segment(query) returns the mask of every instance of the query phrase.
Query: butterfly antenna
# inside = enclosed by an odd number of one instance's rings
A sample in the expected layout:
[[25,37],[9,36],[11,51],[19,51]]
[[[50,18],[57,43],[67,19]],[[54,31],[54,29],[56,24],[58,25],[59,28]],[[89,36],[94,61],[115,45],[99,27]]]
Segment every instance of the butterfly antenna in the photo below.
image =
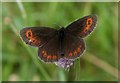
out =
[[54,23],[55,28],[60,29],[62,27],[58,25],[59,24]]

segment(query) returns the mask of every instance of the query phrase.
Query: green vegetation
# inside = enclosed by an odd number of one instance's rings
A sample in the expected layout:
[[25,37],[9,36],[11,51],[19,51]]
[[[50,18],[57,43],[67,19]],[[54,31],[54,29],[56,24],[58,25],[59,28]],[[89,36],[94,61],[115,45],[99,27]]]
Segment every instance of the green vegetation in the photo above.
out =
[[[2,32],[2,80],[10,80],[29,81],[33,80],[48,81],[58,81],[56,80],[62,81],[67,80],[72,81],[76,80],[85,81],[101,81],[99,80],[105,81],[112,80],[110,81],[117,80],[118,80],[117,70],[118,62],[118,56],[117,52],[118,46],[118,31],[117,8],[117,3],[79,3],[75,2],[69,3],[64,2],[60,3],[54,2],[49,3],[37,2],[26,2],[22,3],[10,2],[5,2],[7,3],[3,3],[2,12],[2,18],[3,23]],[[73,66],[71,67],[69,72],[57,67],[55,64],[46,64],[39,60],[37,54],[37,48],[31,47],[32,46],[27,46],[20,38],[20,33],[19,35],[20,30],[27,26],[49,26],[57,29],[56,25],[63,26],[67,26],[68,24],[76,19],[80,18],[84,16],[90,15],[91,14],[96,14],[98,17],[98,24],[96,28],[92,34],[84,39],[86,43],[86,50],[83,54],[80,59],[78,59],[75,61]]]

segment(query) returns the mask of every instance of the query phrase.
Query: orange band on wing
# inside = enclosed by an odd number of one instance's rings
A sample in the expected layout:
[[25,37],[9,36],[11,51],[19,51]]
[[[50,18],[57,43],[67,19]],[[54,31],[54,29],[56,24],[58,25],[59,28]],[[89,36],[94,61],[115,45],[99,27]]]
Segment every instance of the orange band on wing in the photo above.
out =
[[39,40],[35,37],[34,37],[31,29],[30,29],[28,30],[27,30],[25,34],[26,34],[26,36],[30,41],[28,42],[31,42],[35,44],[36,44],[40,43],[40,39],[38,43],[37,40]]
[[47,59],[51,59],[52,57],[53,56],[49,55],[48,54]]
[[74,51],[69,53],[68,56],[68,57],[72,57],[77,55],[78,54],[83,50],[81,50],[82,48],[81,44],[79,47],[74,50]]
[[26,37],[30,38],[34,37],[33,36],[31,28],[30,30],[27,30],[26,33]]
[[77,51],[75,50],[73,54],[76,55],[77,55]]
[[87,32],[90,27],[91,26],[93,21],[92,18],[88,18],[86,22],[86,26],[84,30],[84,32]]
[[47,57],[47,53],[44,51],[42,51],[42,53],[43,57]]
[[53,59],[57,59],[57,56],[53,55],[52,59],[53,57]]
[[70,57],[72,57],[72,53],[70,51],[69,56]]
[[41,50],[43,58],[47,58],[45,59],[50,60],[51,59],[52,60],[56,60],[58,57],[55,55],[50,55],[45,51],[43,50],[42,52]]

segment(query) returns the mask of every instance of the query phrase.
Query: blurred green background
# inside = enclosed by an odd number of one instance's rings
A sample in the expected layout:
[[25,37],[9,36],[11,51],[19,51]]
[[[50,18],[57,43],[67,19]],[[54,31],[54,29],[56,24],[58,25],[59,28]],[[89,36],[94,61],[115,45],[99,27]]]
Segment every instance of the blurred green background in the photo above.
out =
[[[117,51],[118,47],[118,22],[117,3],[93,3],[71,2],[43,2],[10,2],[4,2],[2,6],[2,20],[3,24],[2,33],[2,80],[7,80],[28,81],[33,81],[31,80],[40,81],[67,81],[65,80],[73,81],[77,80],[84,81],[106,81],[110,80],[111,81],[118,80],[118,55]],[[76,19],[80,18],[84,16],[90,15],[91,14],[96,14],[98,17],[98,23],[96,28],[92,34],[84,39],[86,43],[86,50],[83,54],[80,59],[77,59],[74,63],[74,64],[70,69],[69,71],[65,71],[65,70],[58,67],[54,64],[46,64],[39,60],[37,56],[37,48],[32,47],[27,45],[20,39],[19,32],[22,29],[27,26],[47,26],[51,27],[56,28],[56,25],[63,26],[67,26],[68,24]]]

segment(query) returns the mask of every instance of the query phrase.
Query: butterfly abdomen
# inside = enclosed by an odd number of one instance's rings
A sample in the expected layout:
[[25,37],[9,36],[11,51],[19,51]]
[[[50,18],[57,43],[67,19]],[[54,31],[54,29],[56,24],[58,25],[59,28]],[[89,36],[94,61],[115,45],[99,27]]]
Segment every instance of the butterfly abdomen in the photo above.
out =
[[62,28],[58,31],[58,33],[60,44],[60,52],[59,52],[62,57],[64,56],[63,46],[63,42],[65,34],[65,30],[66,29]]

